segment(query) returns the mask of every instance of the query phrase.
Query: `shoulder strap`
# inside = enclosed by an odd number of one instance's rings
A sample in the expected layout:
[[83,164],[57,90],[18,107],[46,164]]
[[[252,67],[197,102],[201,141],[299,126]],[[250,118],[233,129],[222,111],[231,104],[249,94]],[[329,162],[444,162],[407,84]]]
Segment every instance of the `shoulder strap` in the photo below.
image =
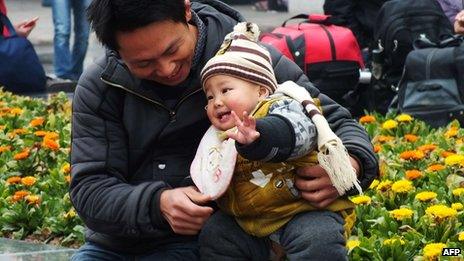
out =
[[2,26],[6,27],[10,35],[8,36],[15,36],[17,35],[15,30],[11,22],[6,15],[0,12],[0,25],[2,24],[4,25],[0,26],[1,30],[0,31],[0,39],[2,39],[4,38],[3,33],[3,28],[4,27]]

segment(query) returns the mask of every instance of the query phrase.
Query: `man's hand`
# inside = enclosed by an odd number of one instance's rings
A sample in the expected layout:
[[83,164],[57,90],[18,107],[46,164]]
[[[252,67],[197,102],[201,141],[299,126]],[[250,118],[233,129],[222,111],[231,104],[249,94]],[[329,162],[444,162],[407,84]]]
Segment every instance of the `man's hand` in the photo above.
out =
[[454,29],[456,34],[464,34],[464,10],[457,14],[455,18]]
[[[329,205],[339,197],[337,190],[333,186],[331,181],[327,173],[320,165],[315,165],[317,166],[304,167],[297,169],[297,176],[295,180],[295,184],[297,188],[301,191],[301,196],[308,201],[312,205],[317,208],[324,208]],[[359,173],[360,167],[358,162],[354,158],[350,157],[351,163],[355,169],[357,174]]]
[[211,198],[197,191],[195,187],[192,186],[188,187],[184,187],[162,191],[160,198],[160,209],[163,215],[166,219],[175,233],[185,235],[196,235],[200,230],[213,211],[211,207],[200,206],[212,200]]
[[246,145],[250,144],[259,138],[260,133],[256,131],[256,120],[249,115],[245,110],[243,113],[243,122],[234,111],[230,112],[234,118],[236,127],[237,127],[237,132],[230,130],[226,132],[229,138],[233,139],[238,142]]

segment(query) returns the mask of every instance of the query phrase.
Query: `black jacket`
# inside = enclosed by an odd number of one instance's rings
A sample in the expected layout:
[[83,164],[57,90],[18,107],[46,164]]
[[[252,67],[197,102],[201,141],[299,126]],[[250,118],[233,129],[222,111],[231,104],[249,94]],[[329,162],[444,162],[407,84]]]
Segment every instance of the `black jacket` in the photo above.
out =
[[351,29],[356,37],[359,44],[362,48],[370,46],[374,38],[373,34],[378,12],[383,4],[386,0],[325,0],[323,8],[325,13],[332,15],[331,21],[335,24],[345,26]]
[[[224,37],[242,17],[239,13],[218,1],[206,0],[210,5],[192,3],[192,7],[208,28],[207,41],[200,65],[196,71],[191,73],[187,80],[190,84],[174,109],[167,108],[152,89],[141,86],[140,81],[131,75],[127,68],[114,52],[110,52],[103,58],[87,69],[80,79],[76,89],[73,104],[72,139],[72,178],[70,193],[73,204],[88,228],[86,232],[86,240],[97,243],[109,249],[125,253],[145,253],[163,244],[196,239],[194,237],[182,236],[174,234],[159,210],[159,196],[164,189],[188,185],[189,168],[201,138],[210,124],[205,113],[206,98],[200,86],[199,73],[208,59],[212,57],[219,47]],[[350,153],[359,159],[364,168],[362,179],[363,188],[368,186],[377,173],[377,162],[366,132],[350,116],[347,110],[335,103],[324,95],[320,95],[323,106],[324,113],[332,127],[344,142]],[[308,87],[313,95],[319,94],[295,64],[271,49],[278,82],[290,79]]]

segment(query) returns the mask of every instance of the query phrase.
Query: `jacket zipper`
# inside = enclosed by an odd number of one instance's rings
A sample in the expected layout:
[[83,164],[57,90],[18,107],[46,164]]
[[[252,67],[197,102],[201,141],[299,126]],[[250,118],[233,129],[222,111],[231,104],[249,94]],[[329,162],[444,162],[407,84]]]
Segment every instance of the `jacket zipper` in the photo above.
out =
[[336,52],[334,40],[331,34],[328,30],[324,25],[320,25],[321,27],[325,32],[326,33],[329,40],[331,50],[332,60],[335,61],[336,59]]
[[157,105],[165,110],[169,113],[171,122],[175,122],[176,120],[176,112],[177,110],[180,106],[186,99],[200,91],[202,91],[202,89],[194,90],[196,91],[192,92],[184,97],[175,105],[174,110],[172,110],[167,107],[161,103],[158,102],[152,99],[146,97],[128,89],[121,85],[113,83],[104,79],[101,76],[100,79],[105,83],[114,87],[119,88],[130,93],[139,97],[156,105]]

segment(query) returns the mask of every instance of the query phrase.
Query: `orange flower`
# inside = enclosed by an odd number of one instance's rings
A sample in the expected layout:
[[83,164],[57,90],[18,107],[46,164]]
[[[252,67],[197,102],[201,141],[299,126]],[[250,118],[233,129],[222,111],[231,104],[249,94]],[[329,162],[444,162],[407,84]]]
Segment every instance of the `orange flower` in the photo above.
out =
[[48,139],[46,135],[43,139],[42,146],[43,146],[49,149],[54,150],[58,150],[59,148],[59,144],[54,140],[49,138]]
[[411,151],[405,151],[400,154],[400,158],[406,160],[412,160],[414,161],[422,159],[425,156],[423,152],[418,150],[413,150]]
[[38,130],[40,131],[35,131],[34,134],[35,136],[42,137],[46,136],[47,132],[45,131]]
[[32,127],[36,127],[42,125],[44,122],[44,118],[42,117],[38,117],[33,119],[30,121],[30,126]]
[[25,159],[29,157],[30,153],[29,149],[24,149],[23,151],[14,155],[14,159],[17,160],[21,160]]
[[30,194],[30,192],[29,191],[21,190],[20,191],[16,191],[12,198],[13,202],[17,202],[17,201],[21,200]]
[[29,176],[22,178],[21,181],[22,184],[27,186],[31,186],[35,184],[37,179],[35,177],[31,176]]
[[8,185],[13,184],[17,184],[21,182],[21,177],[17,176],[13,176],[9,178],[6,181],[6,182]]
[[445,166],[441,164],[433,164],[435,165],[430,165],[427,169],[428,172],[433,172],[440,171],[446,168],[445,167]]
[[0,153],[7,152],[5,151],[10,151],[11,150],[11,146],[7,145],[8,146],[0,146]]
[[381,151],[381,146],[379,144],[375,144],[377,145],[374,145],[374,152],[377,153]]
[[418,150],[423,151],[425,153],[430,152],[436,149],[437,147],[436,145],[432,144],[427,144],[423,145],[419,147],[418,146]]
[[409,142],[414,142],[418,140],[419,138],[419,137],[413,134],[407,134],[405,135],[404,136],[405,140]]
[[36,204],[36,205],[40,203],[40,197],[37,195],[27,195],[25,198],[29,205],[30,204]]
[[28,132],[27,130],[23,128],[18,128],[20,129],[15,129],[9,133],[8,132],[8,137],[11,138],[13,138],[17,135],[22,135],[27,133]]
[[410,180],[414,180],[419,178],[422,177],[422,172],[418,170],[408,170],[405,172],[406,176],[405,174],[406,179]]
[[65,178],[66,182],[69,183],[71,182],[71,176],[70,175],[66,175]]
[[374,116],[370,115],[364,115],[366,116],[362,116],[359,120],[360,123],[363,124],[371,123],[376,121],[376,118]]
[[388,136],[380,135],[378,136],[377,137],[377,141],[381,143],[388,142],[394,140],[394,137],[392,136]]
[[55,132],[47,132],[44,138],[48,139],[55,140],[59,138],[59,134]]
[[5,127],[5,125],[0,125],[0,130],[3,130]]
[[442,153],[441,151],[441,155],[444,159],[445,158],[452,155],[456,154],[455,152],[449,151],[443,151]]

